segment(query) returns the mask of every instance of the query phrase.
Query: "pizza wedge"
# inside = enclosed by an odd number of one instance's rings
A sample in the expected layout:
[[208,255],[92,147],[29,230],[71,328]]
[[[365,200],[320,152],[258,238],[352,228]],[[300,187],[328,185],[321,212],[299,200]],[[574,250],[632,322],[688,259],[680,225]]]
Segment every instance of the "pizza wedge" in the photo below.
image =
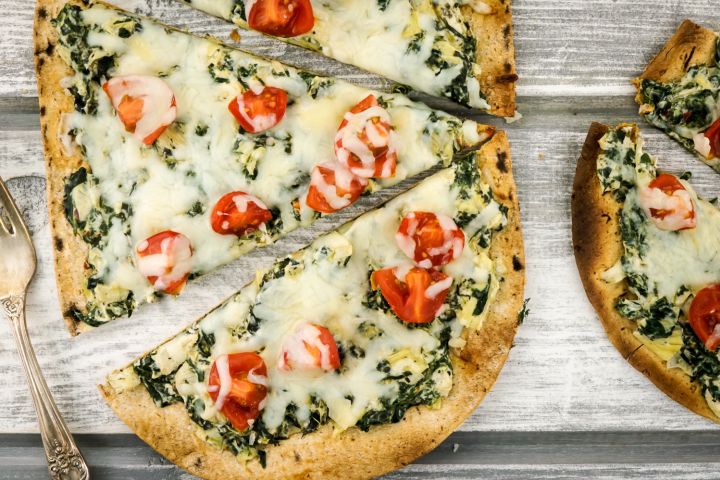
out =
[[375,92],[258,57],[225,46],[212,39],[193,36],[99,2],[53,0],[38,2],[35,30],[36,61],[42,132],[45,145],[49,204],[59,296],[63,315],[73,335],[131,313],[140,305],[164,295],[178,295],[187,281],[229,262],[256,247],[269,244],[293,230],[353,203],[362,195],[399,182],[438,164],[449,164],[457,152],[477,147],[492,137],[494,129],[432,110],[399,94]]
[[515,114],[515,84],[518,78],[515,68],[511,0],[476,0],[459,2],[454,0],[348,0],[341,2],[329,2],[318,0],[183,0],[194,7],[242,26],[318,52],[342,62],[354,65],[425,93],[445,97],[466,106],[485,110],[494,115],[509,117]]
[[369,478],[403,466],[435,447],[473,411],[493,384],[505,360],[523,312],[524,260],[518,208],[506,137],[500,132],[478,152],[431,176],[403,194],[314,241],[311,245],[277,262],[239,292],[173,338],[110,375],[100,389],[112,409],[142,439],[177,465],[202,478]]
[[591,127],[577,166],[572,199],[572,231],[576,262],[588,297],[612,342],[626,360],[670,397],[695,412],[718,423],[720,416],[720,360],[717,349],[720,344],[720,246],[720,211],[715,204],[701,199],[686,180],[658,170],[655,159],[643,150],[643,142],[635,125],[623,124],[615,128],[595,123]]
[[633,81],[638,91],[636,100],[640,107],[639,114],[652,125],[662,130],[714,169],[720,172],[720,35],[686,19],[646,68],[640,77]]

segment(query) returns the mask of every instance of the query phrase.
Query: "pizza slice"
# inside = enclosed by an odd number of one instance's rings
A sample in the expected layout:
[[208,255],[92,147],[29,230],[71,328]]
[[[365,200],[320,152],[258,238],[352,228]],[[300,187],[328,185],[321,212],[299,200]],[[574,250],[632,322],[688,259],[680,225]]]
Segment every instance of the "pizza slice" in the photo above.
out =
[[639,114],[652,125],[662,130],[714,169],[720,172],[720,36],[716,33],[685,19],[673,36],[646,68],[642,75],[634,81],[637,91],[636,101],[640,106]]
[[402,181],[440,163],[447,165],[458,151],[477,147],[492,137],[494,129],[435,111],[402,95],[375,92],[250,55],[207,38],[198,38],[99,2],[53,0],[38,4],[35,32],[41,124],[46,150],[49,207],[55,248],[55,264],[62,312],[73,334],[132,313],[138,305],[164,295],[179,295],[186,281],[221,266],[256,247],[266,245],[325,214],[345,208],[363,195]]
[[364,69],[431,95],[446,97],[465,106],[482,109],[496,115],[508,117],[515,115],[515,83],[518,79],[515,68],[511,7],[511,0],[345,0],[339,3],[315,0],[183,0],[191,6],[232,22],[241,27],[261,32]]
[[226,301],[173,338],[110,375],[100,389],[113,410],[142,439],[177,465],[203,478],[369,478],[400,467],[435,447],[472,412],[493,384],[507,356],[519,321],[523,318],[524,259],[517,200],[505,134],[499,133],[477,153],[423,180],[414,188],[318,239],[309,246],[279,261]]
[[587,295],[598,314],[610,339],[627,361],[646,376],[669,396],[691,410],[716,422],[720,421],[720,357],[717,351],[720,341],[720,211],[715,203],[701,199],[685,179],[658,170],[655,159],[643,150],[643,142],[635,125],[625,124],[612,128],[597,123],[592,125],[577,166],[572,203],[572,230],[576,261]]

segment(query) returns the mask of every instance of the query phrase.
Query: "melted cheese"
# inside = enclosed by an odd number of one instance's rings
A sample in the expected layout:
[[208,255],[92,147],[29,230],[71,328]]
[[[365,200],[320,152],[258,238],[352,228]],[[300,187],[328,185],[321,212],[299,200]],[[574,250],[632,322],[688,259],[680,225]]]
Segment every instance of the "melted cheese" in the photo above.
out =
[[[324,54],[345,63],[349,63],[427,93],[442,96],[450,96],[448,89],[454,83],[465,91],[468,98],[463,102],[474,108],[488,109],[489,105],[480,92],[480,85],[476,78],[482,71],[473,57],[469,66],[464,65],[459,56],[467,47],[454,32],[458,32],[475,41],[461,8],[466,5],[481,14],[493,14],[492,9],[481,0],[397,0],[386,2],[374,0],[345,0],[329,2],[321,0],[311,0],[316,22],[310,34],[292,39],[281,39],[309,48],[319,50]],[[235,0],[186,0],[194,7],[233,22],[244,28],[248,28],[246,21],[238,12]],[[436,64],[445,62],[443,68],[431,65],[429,59],[435,55],[440,57]]]
[[[192,273],[205,273],[314,220],[314,212],[303,203],[313,166],[333,159],[335,134],[345,113],[371,92],[338,80],[316,78],[312,85],[324,85],[313,92],[297,70],[219,45],[213,41],[169,30],[148,20],[135,19],[143,27],[127,38],[120,38],[116,25],[133,17],[97,4],[80,13],[84,22],[92,28],[87,39],[95,55],[115,55],[115,67],[110,70],[110,76],[129,75],[161,76],[176,97],[177,119],[152,146],[145,146],[125,130],[106,95],[98,91],[96,114],[71,113],[65,121],[89,163],[96,184],[79,187],[72,194],[78,208],[88,210],[102,203],[115,211],[128,204],[132,213],[126,223],[113,221],[99,246],[91,249],[89,261],[104,285],[119,291],[132,292],[136,301],[153,300],[153,288],[134,267],[133,246],[159,231],[173,230],[188,236],[193,248]],[[478,124],[435,112],[402,95],[373,93],[384,100],[397,142],[398,164],[395,176],[376,182],[381,187],[392,185],[451,158],[455,149],[486,138]],[[262,229],[246,239],[213,232],[207,217],[218,199],[229,191],[245,191],[256,196],[269,207],[277,210],[283,225],[276,232]],[[254,88],[262,84],[286,89],[290,101],[284,119],[261,138],[242,133],[226,106],[244,89],[242,81]],[[66,85],[82,85],[84,77],[79,73],[66,81]],[[189,214],[196,204],[205,207],[201,214]],[[92,291],[87,293],[95,303],[103,303]],[[299,198],[299,220],[292,204]],[[256,170],[254,180],[244,169]]]

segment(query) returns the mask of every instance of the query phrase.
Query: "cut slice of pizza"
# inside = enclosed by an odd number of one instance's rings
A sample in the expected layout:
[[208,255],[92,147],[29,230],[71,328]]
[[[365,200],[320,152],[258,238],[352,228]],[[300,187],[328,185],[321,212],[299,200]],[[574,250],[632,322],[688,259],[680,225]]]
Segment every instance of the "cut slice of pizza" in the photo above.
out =
[[361,195],[399,182],[440,163],[448,164],[456,152],[479,145],[492,137],[494,129],[435,111],[402,95],[373,92],[332,78],[322,77],[226,47],[212,39],[195,37],[101,3],[57,0],[38,4],[35,32],[41,123],[46,150],[49,206],[55,249],[55,262],[62,312],[73,334],[130,313],[140,304],[163,294],[178,295],[186,281],[226,263],[256,247],[266,245],[322,215],[347,207]]
[[639,114],[652,125],[664,131],[718,172],[720,172],[720,37],[717,33],[685,20],[659,53],[649,64],[641,76],[633,81],[638,91],[636,100],[640,107]]
[[643,150],[643,142],[635,125],[623,124],[615,128],[593,123],[577,166],[572,203],[572,230],[576,261],[587,295],[598,314],[610,339],[626,360],[668,395],[691,410],[716,422],[720,421],[720,359],[717,349],[720,342],[720,211],[716,205],[700,198],[686,180],[658,170],[655,159]]
[[435,447],[473,411],[493,384],[507,356],[519,321],[523,318],[524,260],[518,207],[506,137],[500,132],[478,152],[420,182],[417,186],[313,242],[310,246],[276,262],[239,292],[173,338],[110,375],[100,390],[114,411],[141,438],[174,463],[203,478],[369,478],[400,467]]
[[518,79],[515,68],[511,7],[511,0],[345,0],[339,3],[317,0],[183,0],[191,6],[232,22],[239,26],[261,32],[378,74],[419,91],[448,98],[463,105],[485,110],[493,114],[508,117],[515,114],[515,83]]

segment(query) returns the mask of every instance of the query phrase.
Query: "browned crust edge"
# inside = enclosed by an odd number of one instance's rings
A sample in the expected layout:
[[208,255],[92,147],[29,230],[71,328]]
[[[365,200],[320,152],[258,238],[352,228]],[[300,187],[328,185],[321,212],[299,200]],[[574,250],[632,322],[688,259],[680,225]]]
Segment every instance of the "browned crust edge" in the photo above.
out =
[[[66,2],[62,0],[37,0],[34,23],[34,44],[40,115],[40,123],[46,161],[47,195],[58,295],[62,314],[70,333],[74,335],[91,328],[72,317],[69,312],[76,307],[81,311],[85,309],[84,284],[87,273],[84,266],[84,260],[87,256],[87,245],[74,235],[72,228],[66,220],[63,208],[64,179],[82,166],[90,167],[80,154],[67,155],[61,143],[60,135],[64,113],[74,111],[73,100],[65,91],[61,84],[62,79],[73,73],[55,51],[58,40],[56,32],[50,22]],[[76,0],[70,0],[66,3],[81,4]]]
[[180,404],[158,409],[143,386],[138,386],[128,391],[118,392],[107,382],[99,387],[105,399],[118,416],[142,439],[173,462],[195,475],[209,479],[236,478],[242,476],[257,478],[369,478],[404,466],[433,449],[466,419],[478,405],[493,385],[508,355],[516,330],[524,292],[524,253],[518,205],[507,138],[501,131],[478,152],[479,166],[486,180],[493,186],[497,199],[509,208],[507,227],[492,240],[491,255],[499,264],[501,288],[481,331],[468,333],[466,347],[452,358],[455,375],[454,386],[449,396],[437,410],[424,407],[410,409],[400,423],[375,427],[366,433],[353,428],[336,436],[331,425],[305,436],[297,435],[267,450],[267,468],[262,468],[256,460],[244,465],[230,453],[211,446],[196,435],[197,427]]
[[[711,411],[702,394],[699,385],[695,383],[681,369],[668,369],[664,361],[641,343],[633,334],[636,328],[633,322],[621,316],[615,308],[615,300],[627,290],[626,282],[608,284],[602,278],[603,273],[617,262],[622,254],[619,224],[619,212],[622,206],[609,194],[603,194],[597,175],[596,161],[600,150],[598,142],[610,128],[605,125],[592,123],[577,164],[572,197],[572,234],[575,257],[580,276],[588,298],[595,309],[609,338],[623,357],[636,369],[642,373],[667,395],[690,410],[720,424],[720,419]],[[635,125],[633,135],[639,134]]]
[[488,113],[504,117],[512,117],[516,111],[516,96],[515,85],[518,79],[515,63],[515,55],[511,0],[486,0],[485,2],[492,10],[492,14],[483,14],[476,12],[469,6],[465,6],[465,13],[469,19],[473,33],[477,41],[477,49],[476,62],[481,66],[481,73],[477,78],[490,106]]
[[[664,83],[676,81],[682,78],[691,66],[712,63],[716,49],[717,34],[686,19],[681,23],[676,31],[647,66],[642,74],[632,82],[639,89],[641,81],[646,79]],[[638,95],[636,102],[643,103]]]

